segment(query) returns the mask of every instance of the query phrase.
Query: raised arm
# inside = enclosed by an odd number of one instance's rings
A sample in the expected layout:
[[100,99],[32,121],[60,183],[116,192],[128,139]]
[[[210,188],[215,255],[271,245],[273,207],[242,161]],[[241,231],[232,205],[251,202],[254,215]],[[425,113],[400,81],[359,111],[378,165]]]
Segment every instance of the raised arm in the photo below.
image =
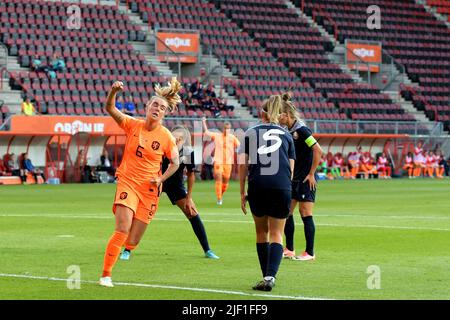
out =
[[211,137],[212,136],[212,132],[208,130],[207,124],[206,121],[206,117],[204,117],[202,118],[202,122],[204,133],[204,134]]
[[105,106],[106,111],[107,111],[116,122],[116,123],[120,125],[125,117],[125,114],[118,110],[115,106],[116,96],[118,92],[123,91],[124,87],[123,83],[119,81],[116,81],[112,86],[110,91],[108,94]]

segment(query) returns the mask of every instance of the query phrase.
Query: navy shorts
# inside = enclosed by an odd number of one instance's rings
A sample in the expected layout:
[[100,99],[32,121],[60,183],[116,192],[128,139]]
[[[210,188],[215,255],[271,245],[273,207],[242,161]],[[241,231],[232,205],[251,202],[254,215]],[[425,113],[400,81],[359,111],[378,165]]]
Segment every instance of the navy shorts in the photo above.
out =
[[177,201],[186,198],[187,194],[187,192],[184,186],[182,185],[163,184],[163,192],[165,192],[169,198],[169,199],[173,205],[175,205]]
[[292,199],[301,202],[310,202],[314,203],[315,201],[316,190],[311,190],[308,182],[303,183],[302,181],[293,181],[292,184]]
[[289,215],[291,199],[291,190],[269,189],[262,188],[256,187],[249,185],[248,192],[248,200],[251,211],[254,216],[260,217],[267,216],[280,219],[286,219]]

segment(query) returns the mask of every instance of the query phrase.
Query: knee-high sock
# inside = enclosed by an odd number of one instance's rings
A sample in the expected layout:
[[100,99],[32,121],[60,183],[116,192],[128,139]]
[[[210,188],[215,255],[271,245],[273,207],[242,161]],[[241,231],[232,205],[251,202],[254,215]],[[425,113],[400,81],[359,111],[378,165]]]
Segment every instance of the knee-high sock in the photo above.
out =
[[421,173],[421,168],[419,167],[417,168],[415,168],[414,171],[414,175],[415,177],[419,177]]
[[391,167],[386,167],[387,175],[389,177],[393,176],[392,175],[392,171]]
[[257,243],[256,245],[259,262],[263,277],[267,276],[267,269],[269,261],[269,253],[270,249],[268,241],[263,243]]
[[284,231],[286,239],[286,248],[291,251],[294,251],[294,240],[295,226],[294,219],[293,215],[291,215],[287,218]]
[[275,278],[279,268],[279,266],[281,262],[283,254],[283,248],[282,244],[278,243],[271,243],[269,249],[269,259],[267,268],[267,272],[265,276],[273,277]]
[[222,195],[225,193],[228,188],[229,184],[227,183],[222,183]]
[[408,176],[412,176],[413,172],[413,168],[408,168]]
[[306,217],[302,217],[302,218],[304,225],[304,229],[306,244],[306,250],[305,250],[309,255],[313,256],[314,254],[314,247],[315,229],[315,225],[312,216],[308,216]]
[[197,213],[197,215],[189,219],[189,221],[191,224],[192,228],[200,243],[204,252],[206,252],[210,249],[205,229],[201,219],[199,215]]
[[221,200],[222,198],[222,181],[217,181],[216,179],[215,183],[215,187],[217,199]]
[[118,258],[122,246],[125,242],[127,238],[127,234],[121,232],[115,231],[109,240],[107,245],[105,254],[104,258],[103,277],[107,276],[111,276],[112,270]]

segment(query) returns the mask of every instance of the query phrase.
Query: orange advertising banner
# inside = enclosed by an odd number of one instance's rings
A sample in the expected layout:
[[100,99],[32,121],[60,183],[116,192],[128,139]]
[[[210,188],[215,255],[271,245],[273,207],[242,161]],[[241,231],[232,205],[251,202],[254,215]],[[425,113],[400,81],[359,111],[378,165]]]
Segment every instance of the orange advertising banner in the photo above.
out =
[[[178,61],[174,55],[170,56],[170,54],[174,52],[183,54],[181,62],[186,62],[193,63],[197,62],[197,58],[199,51],[200,41],[199,37],[199,33],[163,32],[157,32],[156,35],[157,39],[156,43],[157,53],[161,61]],[[171,50],[167,49],[170,48]]]
[[111,117],[93,116],[30,116],[14,115],[11,120],[11,129],[9,133],[16,134],[47,135],[67,134],[72,135],[82,132],[98,135],[124,135],[124,132]]
[[348,41],[346,45],[347,45],[347,61],[349,69],[357,69],[361,71],[367,71],[367,65],[366,65],[360,61],[368,63],[372,72],[379,72],[379,66],[377,65],[382,63],[382,50],[381,45],[377,44],[368,44]]

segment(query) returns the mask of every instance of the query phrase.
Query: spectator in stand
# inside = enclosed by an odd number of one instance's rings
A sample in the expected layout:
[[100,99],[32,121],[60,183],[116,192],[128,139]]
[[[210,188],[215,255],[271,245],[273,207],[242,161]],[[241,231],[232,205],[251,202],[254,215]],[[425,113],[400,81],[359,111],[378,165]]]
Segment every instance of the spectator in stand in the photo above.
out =
[[425,156],[426,174],[427,175],[431,178],[434,178],[434,173],[436,166],[436,159],[434,154],[432,151],[428,151]]
[[326,178],[328,174],[328,162],[325,154],[322,154],[321,159],[319,165],[317,169],[318,172],[325,174]]
[[100,158],[100,164],[97,168],[98,171],[105,171],[112,176],[116,175],[115,174],[115,170],[113,166],[112,165],[112,158],[110,157],[108,152],[107,149],[104,149]]
[[337,153],[333,156],[331,166],[331,175],[332,175],[334,179],[340,179],[342,176],[341,169],[342,163],[343,165],[343,160],[339,153]]
[[358,153],[356,152],[350,152],[348,156],[348,161],[347,161],[351,169],[351,177],[352,179],[356,179],[356,177],[359,171],[360,163],[360,157]]
[[196,92],[197,93],[200,83],[200,82],[198,78],[197,80],[189,85],[189,91],[193,96]]
[[22,159],[23,163],[22,166],[25,171],[25,174],[24,174],[26,177],[26,173],[29,172],[34,176],[36,185],[38,183],[38,179],[37,176],[40,175],[45,183],[45,179],[46,180],[43,172],[39,168],[35,168],[28,156],[28,153],[24,153],[23,155],[22,153]]
[[414,164],[414,178],[418,177],[422,174],[422,170],[425,175],[426,164],[426,160],[424,155],[424,151],[420,140],[418,144],[415,148],[414,151],[414,160],[413,158]]
[[115,105],[117,109],[122,111],[124,108],[124,101],[122,96],[121,95],[117,95],[117,97]]
[[202,108],[205,110],[210,110],[210,112],[213,106],[213,103],[211,98],[210,96],[206,96],[206,97],[202,102]]
[[208,85],[208,86],[205,91],[206,96],[208,96],[212,98],[216,98],[216,94],[214,88],[214,82],[211,80]]
[[54,53],[52,59],[50,63],[50,65],[44,65],[41,60],[37,59],[32,60],[32,64],[31,68],[33,71],[40,72],[46,72],[50,78],[56,78],[56,72],[62,72],[64,71],[66,66],[64,60],[60,57],[58,53]]
[[227,101],[226,100],[219,97],[217,98],[216,99],[219,106],[219,109],[222,110],[229,111],[229,110],[233,111],[234,110],[234,106],[230,105],[227,105]]
[[58,53],[54,53],[49,68],[48,72],[48,76],[54,79],[56,78],[56,72],[64,72],[66,66],[64,60],[60,57]]
[[438,150],[436,154],[436,158],[437,170],[436,168],[438,178],[444,178],[444,172],[447,176],[448,174],[448,165],[444,158],[442,151]]
[[407,155],[405,158],[405,163],[403,167],[403,171],[404,170],[408,172],[408,176],[410,179],[413,178],[413,171],[414,167],[413,158],[413,154],[410,152],[409,151]]
[[373,164],[373,160],[371,156],[370,152],[365,152],[361,158],[361,170],[363,171],[365,180],[366,179],[368,179],[371,174],[372,176],[377,173],[376,170],[375,166]]
[[192,97],[192,93],[190,92],[188,92],[186,100],[184,102],[185,106],[187,110],[195,110],[195,109],[197,106],[197,100]]
[[392,171],[385,153],[383,152],[379,157],[377,161],[377,170],[379,173],[379,177],[382,178],[386,179],[390,179],[392,174]]
[[88,165],[88,159],[85,153],[84,149],[81,149],[77,157],[76,162],[76,166],[79,168],[81,176],[81,182],[84,183],[92,183],[98,180],[95,173],[95,169]]
[[134,116],[136,109],[136,107],[132,99],[132,97],[133,96],[129,95],[126,102],[124,104],[123,112],[128,115],[130,116]]
[[0,158],[0,176],[5,176],[7,175],[7,171],[6,168],[3,163],[3,159]]
[[9,156],[8,166],[12,176],[16,176],[20,177],[23,184],[26,184],[26,177],[23,170],[20,167],[20,165],[16,155],[13,153]]
[[31,116],[35,114],[36,112],[36,111],[33,105],[28,97],[26,97],[22,104],[21,109],[22,114],[27,116]]
[[63,72],[66,66],[64,60],[60,57],[58,53],[55,52],[53,55],[51,63],[51,70],[57,72]]
[[215,116],[216,117],[220,117],[220,107],[218,103],[218,99],[216,98],[211,98],[212,105],[211,110],[211,111]]

